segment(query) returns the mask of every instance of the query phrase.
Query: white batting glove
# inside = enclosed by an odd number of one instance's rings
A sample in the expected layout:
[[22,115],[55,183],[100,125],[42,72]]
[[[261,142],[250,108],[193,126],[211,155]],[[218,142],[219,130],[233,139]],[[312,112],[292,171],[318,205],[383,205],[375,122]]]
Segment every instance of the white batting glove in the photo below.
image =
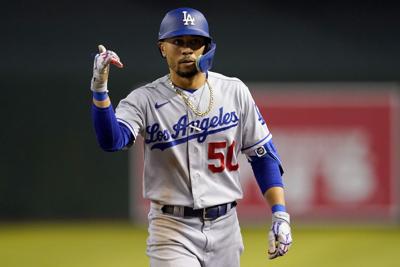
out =
[[292,240],[290,224],[290,217],[288,213],[280,211],[272,213],[272,225],[268,235],[269,243],[269,250],[268,248],[269,259],[273,259],[285,255],[288,251],[292,243]]
[[102,45],[98,45],[99,53],[95,56],[93,68],[93,76],[91,82],[91,90],[95,92],[108,92],[107,87],[108,76],[109,74],[110,63],[114,65],[119,68],[122,68],[123,66],[118,56],[115,52],[108,50]]

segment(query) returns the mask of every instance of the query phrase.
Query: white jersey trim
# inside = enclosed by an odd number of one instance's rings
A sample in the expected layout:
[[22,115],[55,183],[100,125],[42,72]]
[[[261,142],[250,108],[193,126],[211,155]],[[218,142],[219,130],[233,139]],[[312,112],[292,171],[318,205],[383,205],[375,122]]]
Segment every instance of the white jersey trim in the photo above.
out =
[[136,140],[137,135],[135,131],[131,125],[129,123],[122,119],[118,118],[117,119],[118,122],[123,124],[124,125],[130,130]]
[[263,141],[267,142],[271,140],[272,139],[272,135],[270,132],[268,135],[256,143],[248,147],[241,149],[242,152],[251,148],[263,142]]

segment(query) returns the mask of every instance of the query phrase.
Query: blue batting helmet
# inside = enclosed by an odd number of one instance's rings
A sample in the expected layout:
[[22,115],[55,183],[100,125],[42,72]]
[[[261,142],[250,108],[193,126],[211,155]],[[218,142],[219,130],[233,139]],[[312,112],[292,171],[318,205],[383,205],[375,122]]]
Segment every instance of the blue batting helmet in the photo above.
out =
[[185,35],[193,35],[202,36],[213,40],[209,34],[209,29],[207,20],[201,12],[195,9],[191,8],[178,8],[168,12],[163,19],[161,23],[160,28],[158,39],[159,41],[168,38]]

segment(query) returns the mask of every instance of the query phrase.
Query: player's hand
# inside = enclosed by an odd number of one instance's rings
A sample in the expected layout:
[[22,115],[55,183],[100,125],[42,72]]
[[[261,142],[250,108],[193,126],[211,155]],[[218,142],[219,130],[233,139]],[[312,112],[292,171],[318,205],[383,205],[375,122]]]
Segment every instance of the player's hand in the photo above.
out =
[[109,73],[110,63],[121,69],[123,66],[118,55],[114,52],[106,49],[103,45],[98,45],[99,53],[95,56],[93,68],[93,76],[91,82],[91,90],[97,92],[107,92],[107,82]]
[[273,259],[286,254],[288,251],[292,243],[292,240],[290,224],[290,217],[288,213],[280,211],[272,213],[272,225],[268,235],[269,243],[269,247],[268,251],[269,259]]

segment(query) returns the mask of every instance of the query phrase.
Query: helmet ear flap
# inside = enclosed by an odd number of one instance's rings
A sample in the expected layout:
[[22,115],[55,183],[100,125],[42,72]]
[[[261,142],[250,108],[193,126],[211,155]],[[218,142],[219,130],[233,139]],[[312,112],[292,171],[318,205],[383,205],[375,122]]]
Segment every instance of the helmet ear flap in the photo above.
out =
[[215,43],[211,41],[210,44],[209,50],[205,53],[196,59],[196,66],[199,71],[205,73],[210,69],[211,69],[216,48],[216,44]]
[[204,50],[203,55],[207,53],[207,52],[211,50],[212,46],[212,41],[210,39],[206,38],[207,40],[205,45],[205,49]]

